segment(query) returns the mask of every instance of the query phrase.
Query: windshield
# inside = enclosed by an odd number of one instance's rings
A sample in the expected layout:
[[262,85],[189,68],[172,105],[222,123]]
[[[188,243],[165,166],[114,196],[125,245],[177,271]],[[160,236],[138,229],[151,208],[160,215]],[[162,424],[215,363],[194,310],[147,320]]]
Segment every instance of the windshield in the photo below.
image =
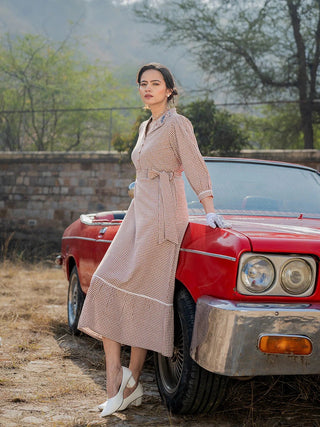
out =
[[[220,161],[207,161],[206,163],[212,180],[215,209],[222,213],[254,215],[298,216],[302,214],[308,217],[320,217],[320,175],[308,170],[285,166],[254,163]],[[204,214],[202,207],[188,182],[186,183],[186,195],[190,214]]]

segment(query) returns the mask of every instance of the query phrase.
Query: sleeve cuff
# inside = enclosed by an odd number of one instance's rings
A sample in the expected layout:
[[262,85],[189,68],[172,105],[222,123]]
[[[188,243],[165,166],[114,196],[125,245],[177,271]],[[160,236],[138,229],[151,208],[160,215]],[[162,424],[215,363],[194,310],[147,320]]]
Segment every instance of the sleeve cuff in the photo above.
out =
[[208,197],[213,197],[213,193],[211,189],[203,191],[202,192],[198,194],[199,201],[200,201],[205,198]]

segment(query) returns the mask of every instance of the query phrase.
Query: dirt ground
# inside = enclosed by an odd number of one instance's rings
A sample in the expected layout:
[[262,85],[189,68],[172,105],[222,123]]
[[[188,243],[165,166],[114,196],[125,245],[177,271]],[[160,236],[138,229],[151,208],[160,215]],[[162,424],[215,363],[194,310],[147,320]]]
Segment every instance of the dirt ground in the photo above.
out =
[[[106,399],[105,390],[104,355],[100,343],[84,335],[77,337],[70,334],[67,327],[66,308],[67,282],[61,269],[48,265],[27,265],[5,262],[0,265],[0,334],[1,338],[0,357],[0,425],[5,427],[38,425],[43,426],[159,426],[300,426],[320,426],[320,376],[298,377],[263,377],[245,381],[230,381],[225,400],[215,414],[192,416],[173,416],[164,408],[158,393],[154,375],[152,354],[148,355],[142,378],[145,394],[142,406],[117,413],[101,420],[97,405]],[[128,361],[128,348],[123,348],[123,363]]]

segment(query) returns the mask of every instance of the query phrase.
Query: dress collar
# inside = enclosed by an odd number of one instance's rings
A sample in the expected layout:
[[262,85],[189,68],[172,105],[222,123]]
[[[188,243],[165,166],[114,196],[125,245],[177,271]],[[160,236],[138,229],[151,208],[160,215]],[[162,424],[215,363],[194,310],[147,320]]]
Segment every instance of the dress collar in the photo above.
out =
[[152,115],[149,119],[148,118],[147,125],[150,125],[150,132],[155,131],[153,130],[157,129],[165,123],[166,119],[170,117],[176,113],[176,108],[173,107],[166,111],[157,119],[153,121],[152,119]]

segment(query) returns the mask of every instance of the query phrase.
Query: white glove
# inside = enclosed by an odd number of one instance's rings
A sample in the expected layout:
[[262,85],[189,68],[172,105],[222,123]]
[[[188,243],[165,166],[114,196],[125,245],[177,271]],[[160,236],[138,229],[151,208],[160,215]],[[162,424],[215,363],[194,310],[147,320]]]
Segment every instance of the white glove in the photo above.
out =
[[215,227],[222,228],[232,228],[231,224],[225,221],[223,217],[220,215],[211,212],[211,213],[206,214],[207,225],[208,225],[213,228],[217,228]]

